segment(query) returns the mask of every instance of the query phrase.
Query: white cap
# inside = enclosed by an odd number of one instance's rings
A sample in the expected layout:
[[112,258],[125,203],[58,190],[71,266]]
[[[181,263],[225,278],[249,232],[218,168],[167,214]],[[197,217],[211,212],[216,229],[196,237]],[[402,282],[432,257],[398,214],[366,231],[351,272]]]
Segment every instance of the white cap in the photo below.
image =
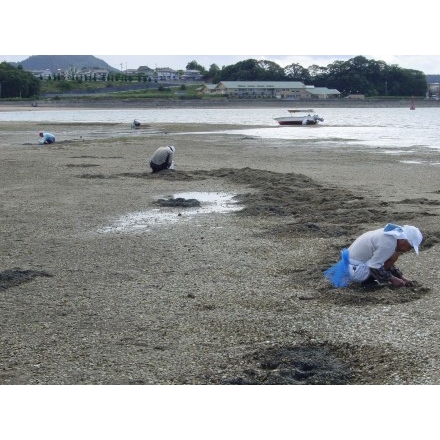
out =
[[172,146],[168,146],[168,147],[171,151],[173,154],[175,151],[175,147],[171,145]]
[[419,247],[423,239],[423,237],[419,229],[413,226],[405,225],[402,228],[402,229],[408,241],[414,249],[416,254],[420,253],[419,252]]

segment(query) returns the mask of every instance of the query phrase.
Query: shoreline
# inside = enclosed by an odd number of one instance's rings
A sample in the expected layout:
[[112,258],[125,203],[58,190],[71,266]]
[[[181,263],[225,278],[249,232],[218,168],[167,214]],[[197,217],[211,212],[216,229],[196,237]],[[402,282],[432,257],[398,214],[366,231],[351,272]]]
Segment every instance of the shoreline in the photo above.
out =
[[[89,100],[74,99],[55,101],[37,100],[30,102],[0,102],[0,111],[15,111],[30,110],[34,111],[43,110],[51,110],[71,108],[73,109],[132,108],[233,108],[304,108],[312,107],[327,108],[395,108],[410,107],[411,103],[411,99],[385,100],[375,100],[371,99],[361,100],[336,99],[320,100],[285,101],[250,100],[227,100],[223,99],[215,100],[168,100],[148,99],[126,100],[118,100],[102,98],[103,99]],[[440,107],[440,101],[424,99],[415,100],[416,108],[436,108]],[[37,106],[32,105],[37,102]]]

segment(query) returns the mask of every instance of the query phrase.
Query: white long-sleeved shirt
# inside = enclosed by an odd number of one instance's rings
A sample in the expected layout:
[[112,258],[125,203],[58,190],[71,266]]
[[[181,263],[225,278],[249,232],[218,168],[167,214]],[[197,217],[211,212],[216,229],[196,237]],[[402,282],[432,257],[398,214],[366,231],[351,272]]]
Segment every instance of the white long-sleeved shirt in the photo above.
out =
[[356,260],[360,262],[365,263],[371,268],[378,269],[393,255],[396,249],[397,242],[397,238],[391,235],[384,233],[384,229],[380,227],[380,229],[369,231],[359,236],[348,249],[350,259]]

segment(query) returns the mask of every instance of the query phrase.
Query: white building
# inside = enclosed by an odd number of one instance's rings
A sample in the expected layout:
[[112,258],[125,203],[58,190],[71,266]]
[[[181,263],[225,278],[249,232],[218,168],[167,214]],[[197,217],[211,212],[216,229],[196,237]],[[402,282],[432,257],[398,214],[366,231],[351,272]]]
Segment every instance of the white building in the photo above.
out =
[[203,77],[203,76],[199,70],[192,69],[194,70],[186,70],[184,74],[179,78],[186,81],[200,81]]
[[321,87],[307,86],[301,82],[297,81],[221,81],[213,88],[206,86],[201,88],[201,93],[205,93],[227,95],[234,98],[243,98],[247,99],[258,98],[269,98],[285,100],[316,99],[327,99],[333,97],[339,97],[340,93],[338,90]]
[[180,79],[178,72],[170,68],[157,68],[156,71],[156,79],[159,81],[166,81],[164,82],[176,81]]

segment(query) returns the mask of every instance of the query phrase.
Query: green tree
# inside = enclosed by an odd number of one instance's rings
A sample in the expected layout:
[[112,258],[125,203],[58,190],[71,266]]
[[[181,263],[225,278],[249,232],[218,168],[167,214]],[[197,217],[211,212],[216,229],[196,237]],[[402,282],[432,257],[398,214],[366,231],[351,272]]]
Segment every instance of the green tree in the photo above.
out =
[[261,78],[261,80],[270,80],[270,78],[274,78],[273,81],[281,81],[285,80],[285,75],[284,70],[279,65],[272,61],[266,60],[258,61],[256,68],[257,70],[257,77]]
[[208,71],[206,75],[204,75],[204,79],[210,79],[215,78],[220,71],[220,69],[218,65],[216,64],[211,64]]
[[0,65],[1,98],[30,98],[39,96],[41,84],[41,81],[32,74],[31,73],[15,67],[6,62],[2,62]]
[[197,61],[194,60],[186,64],[186,70],[196,70],[200,71],[202,75],[205,75],[207,73],[206,69],[197,62]]
[[339,90],[342,94],[342,96],[356,93],[371,96],[424,96],[427,89],[426,77],[423,72],[415,70],[401,68],[396,65],[387,65],[384,61],[370,60],[362,56],[358,56],[346,61],[336,61],[328,65],[326,71],[321,73],[313,78],[313,82],[315,86],[322,86]]
[[392,96],[425,96],[427,89],[426,77],[422,72],[411,69],[401,69],[396,66],[392,66],[388,73],[388,94]]
[[265,60],[259,61],[255,59],[246,59],[248,60],[241,61],[233,65],[225,66],[214,75],[213,82],[226,81],[279,81],[286,80],[283,69],[274,62]]
[[284,73],[285,77],[289,80],[295,81],[299,81],[305,83],[309,82],[310,80],[310,75],[308,69],[307,69],[296,63],[288,65],[284,69]]
[[62,80],[61,82],[60,80],[58,87],[60,90],[61,91],[66,92],[72,90],[74,87],[71,81]]
[[327,67],[322,67],[315,64],[308,67],[309,78],[313,81],[320,78],[321,77],[326,75],[328,71]]

